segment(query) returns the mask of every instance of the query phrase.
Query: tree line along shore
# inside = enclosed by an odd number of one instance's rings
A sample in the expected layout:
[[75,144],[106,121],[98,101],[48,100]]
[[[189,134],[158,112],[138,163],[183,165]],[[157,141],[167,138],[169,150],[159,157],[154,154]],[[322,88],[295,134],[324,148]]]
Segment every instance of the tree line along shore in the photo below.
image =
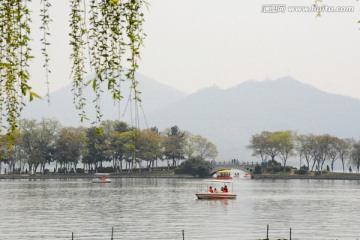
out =
[[[116,176],[136,176],[140,174],[144,176],[172,176],[176,177],[190,175],[194,177],[209,178],[211,165],[218,153],[215,145],[202,136],[192,134],[175,126],[160,131],[155,127],[142,130],[129,126],[126,122],[108,120],[101,123],[100,128],[94,127],[62,127],[58,121],[51,119],[34,120],[22,119],[18,131],[13,140],[8,142],[7,135],[0,135],[0,171],[6,174],[2,178],[32,177],[37,178],[66,178],[66,176],[90,176],[96,172],[110,173]],[[253,156],[260,158],[261,162],[256,165],[252,174],[254,178],[289,178],[308,179],[312,178],[321,179],[357,179],[357,174],[352,173],[352,165],[358,174],[360,167],[360,142],[353,139],[342,139],[327,134],[321,135],[300,135],[292,130],[271,132],[264,131],[259,134],[252,135],[247,148],[252,151]],[[285,165],[290,157],[298,161],[299,169]],[[336,161],[341,162],[343,174],[334,172],[334,165]],[[83,168],[78,167],[79,163],[83,163]],[[345,164],[349,168],[345,172]],[[6,167],[1,171],[2,166]]]
[[298,134],[293,131],[288,130],[286,131],[280,131],[272,132],[264,131],[251,137],[250,144],[246,147],[252,151],[252,155],[260,158],[261,162],[255,170],[256,174],[264,173],[285,171],[290,171],[291,167],[286,165],[289,158],[295,159],[300,167],[295,173],[301,175],[305,175],[309,172],[315,172],[316,175],[321,175],[326,172],[334,172],[334,166],[337,161],[341,163],[343,173],[347,172],[352,173],[354,169],[358,174],[360,170],[360,141],[355,139],[347,138],[342,139],[328,134],[317,135],[311,134]]
[[147,168],[149,172],[154,168],[164,165],[168,167],[176,166],[183,160],[196,156],[205,159],[214,159],[218,153],[215,145],[202,136],[193,134],[185,130],[181,130],[176,125],[161,131],[156,127],[141,130],[130,126],[126,122],[106,120],[101,123],[99,127],[62,127],[58,121],[51,119],[36,120],[32,119],[24,119],[19,122],[19,127],[11,142],[6,134],[0,135],[0,173],[12,173],[25,174],[54,172],[59,173],[103,172],[111,169],[116,172],[128,171],[134,169]]

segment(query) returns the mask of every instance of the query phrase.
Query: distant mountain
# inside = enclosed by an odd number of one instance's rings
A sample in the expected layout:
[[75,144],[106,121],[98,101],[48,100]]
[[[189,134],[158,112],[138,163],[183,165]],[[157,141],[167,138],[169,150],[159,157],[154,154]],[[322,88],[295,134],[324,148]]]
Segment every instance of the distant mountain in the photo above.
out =
[[[176,125],[182,130],[187,130],[193,133],[202,135],[217,145],[219,153],[217,160],[222,161],[234,158],[246,161],[252,161],[251,154],[246,148],[252,135],[262,131],[293,130],[299,133],[330,134],[340,137],[353,137],[358,138],[360,134],[359,124],[360,120],[360,100],[344,96],[326,93],[310,85],[304,84],[290,77],[286,77],[274,80],[256,81],[249,81],[228,89],[221,89],[217,87],[204,88],[192,94],[188,95],[171,87],[159,83],[142,75],[139,75],[142,103],[146,118],[149,127],[156,126],[161,130]],[[30,118],[54,118],[58,120],[65,126],[75,126],[80,125],[78,114],[72,102],[73,97],[70,86],[51,94],[51,106],[49,107],[45,101],[32,103],[24,109],[23,117]],[[104,93],[102,100],[103,119],[118,119],[118,106],[114,104],[109,94]],[[121,119],[129,122],[130,109],[128,106],[124,117],[123,114],[126,108],[129,92],[125,90],[121,108]],[[90,117],[94,120],[94,110],[90,107],[88,111]],[[141,128],[145,128],[145,118],[140,116]],[[87,89],[85,94],[90,100],[91,89]],[[89,101],[88,105],[93,107],[93,103]],[[141,116],[143,110],[139,110]]]
[[[68,86],[50,94],[50,105],[44,100],[39,100],[37,99],[27,104],[22,114],[22,118],[33,118],[37,119],[46,118],[54,118],[60,121],[63,126],[77,126],[81,125],[88,126],[95,120],[95,112],[93,100],[96,98],[91,86],[85,88],[84,95],[87,100],[86,112],[91,120],[83,123],[80,122],[79,111],[74,108],[72,86]],[[186,96],[187,94],[174,88],[158,82],[141,74],[137,74],[137,78],[139,82],[138,88],[140,92],[140,97],[142,101],[138,110],[140,115],[146,114],[155,110],[161,108],[178,101]],[[120,119],[124,121],[130,122],[130,113],[135,111],[134,106],[133,108],[128,100],[134,98],[130,96],[130,84],[125,82],[121,87],[123,98],[120,105],[111,98],[111,94],[106,91],[105,90],[101,96],[101,109],[103,116],[103,120],[112,119],[110,120]],[[141,126],[146,128],[146,123],[143,116],[141,118],[142,122]],[[106,84],[105,82],[101,89],[106,89]],[[90,79],[90,75],[86,78]]]
[[185,129],[206,137],[217,145],[220,153],[218,160],[228,160],[233,158],[248,161],[251,154],[246,148],[252,135],[262,131],[293,130],[299,133],[308,133],[321,134],[326,133],[341,137],[356,137],[360,136],[359,124],[360,120],[360,100],[348,97],[326,93],[310,85],[304,84],[290,77],[286,77],[275,80],[258,81],[249,81],[232,88],[223,90],[216,87],[205,88],[179,101],[152,113],[148,118],[151,125],[156,125],[160,128],[172,125],[178,125],[180,129]]

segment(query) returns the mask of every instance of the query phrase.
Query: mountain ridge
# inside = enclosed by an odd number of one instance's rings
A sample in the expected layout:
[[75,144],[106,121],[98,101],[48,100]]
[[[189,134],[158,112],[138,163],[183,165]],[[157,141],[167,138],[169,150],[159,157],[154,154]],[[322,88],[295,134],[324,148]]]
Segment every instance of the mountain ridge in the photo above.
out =
[[[341,137],[358,137],[360,132],[357,126],[360,121],[360,99],[325,92],[309,84],[305,84],[293,78],[288,76],[272,80],[257,81],[251,80],[242,83],[230,88],[224,89],[214,86],[201,89],[191,94],[187,94],[169,86],[157,82],[143,75],[139,75],[140,89],[143,99],[142,104],[145,108],[146,124],[142,121],[141,128],[156,126],[161,130],[176,125],[182,130],[187,130],[195,134],[199,134],[207,138],[218,146],[219,155],[218,160],[227,160],[235,158],[245,161],[252,159],[251,154],[246,148],[250,139],[251,135],[265,131],[292,130],[302,134],[312,133],[317,134],[329,134]],[[40,106],[33,104],[37,107],[27,107],[23,116],[29,118],[54,118],[58,120],[65,126],[72,126],[83,125],[80,121],[72,102],[71,85],[51,95],[52,107],[47,107],[45,100]],[[102,108],[104,115],[103,119],[118,119],[119,114],[115,114],[118,110],[109,96],[105,96]],[[125,97],[120,109],[125,110],[126,100]],[[119,120],[130,121],[122,116]],[[144,119],[144,115],[139,118]]]
[[148,117],[160,127],[167,125],[177,125],[181,128],[206,137],[217,145],[220,153],[219,158],[225,159],[239,158],[243,160],[250,159],[250,153],[245,147],[249,142],[251,135],[264,131],[291,130],[301,133],[331,134],[341,137],[355,137],[359,136],[359,130],[355,127],[360,120],[360,100],[350,97],[327,93],[311,85],[302,83],[290,77],[284,77],[276,80],[254,81],[249,81],[227,89],[220,89],[216,87],[211,87],[198,91],[163,109],[159,112],[154,113]]

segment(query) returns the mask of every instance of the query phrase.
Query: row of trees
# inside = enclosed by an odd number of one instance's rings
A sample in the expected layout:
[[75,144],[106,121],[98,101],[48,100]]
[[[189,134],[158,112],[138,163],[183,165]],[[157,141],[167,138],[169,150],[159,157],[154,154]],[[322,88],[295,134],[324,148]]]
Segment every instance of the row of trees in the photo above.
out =
[[121,171],[125,169],[141,168],[144,161],[150,172],[152,167],[157,166],[158,160],[163,161],[167,161],[167,165],[177,166],[181,160],[193,157],[199,157],[203,159],[214,159],[218,153],[215,145],[202,136],[194,135],[187,131],[182,131],[176,125],[161,132],[155,127],[148,129],[141,130],[130,126],[127,123],[118,121],[105,121],[101,123],[102,134],[98,132],[98,128],[94,127],[87,128],[81,127],[62,127],[58,121],[50,119],[36,120],[24,119],[20,121],[20,127],[15,135],[14,144],[10,146],[6,135],[0,135],[0,142],[1,146],[0,169],[2,163],[8,164],[10,171],[14,172],[16,168],[22,173],[26,167],[31,172],[44,171],[46,166],[52,163],[55,163],[55,170],[62,169],[69,171],[71,168],[76,169],[79,163],[84,163],[84,169],[89,169],[97,170],[103,167],[103,162],[110,162],[113,168]]
[[304,160],[308,169],[312,171],[316,170],[321,172],[324,166],[325,162],[329,162],[332,172],[334,169],[334,164],[338,159],[342,164],[343,172],[345,172],[345,163],[347,162],[351,165],[355,165],[357,172],[359,172],[360,166],[360,141],[348,138],[343,139],[327,134],[322,135],[304,134],[299,135],[292,131],[279,131],[273,132],[263,131],[262,133],[253,135],[248,146],[248,149],[252,150],[252,155],[255,156],[260,157],[263,164],[280,160],[285,168],[288,157],[298,157],[299,161]]

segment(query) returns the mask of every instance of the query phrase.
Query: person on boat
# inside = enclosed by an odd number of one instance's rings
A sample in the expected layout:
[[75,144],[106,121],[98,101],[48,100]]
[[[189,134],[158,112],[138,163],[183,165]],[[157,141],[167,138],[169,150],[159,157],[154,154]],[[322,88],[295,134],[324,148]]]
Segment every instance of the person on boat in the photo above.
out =
[[213,193],[213,190],[211,186],[210,186],[208,191],[211,193]]
[[213,193],[217,193],[217,189],[215,188],[214,187]]
[[102,181],[105,181],[106,177],[105,179],[105,176],[102,176]]
[[228,191],[227,185],[225,185],[224,190],[223,192],[227,193]]
[[223,194],[224,191],[224,187],[221,187],[221,191]]

